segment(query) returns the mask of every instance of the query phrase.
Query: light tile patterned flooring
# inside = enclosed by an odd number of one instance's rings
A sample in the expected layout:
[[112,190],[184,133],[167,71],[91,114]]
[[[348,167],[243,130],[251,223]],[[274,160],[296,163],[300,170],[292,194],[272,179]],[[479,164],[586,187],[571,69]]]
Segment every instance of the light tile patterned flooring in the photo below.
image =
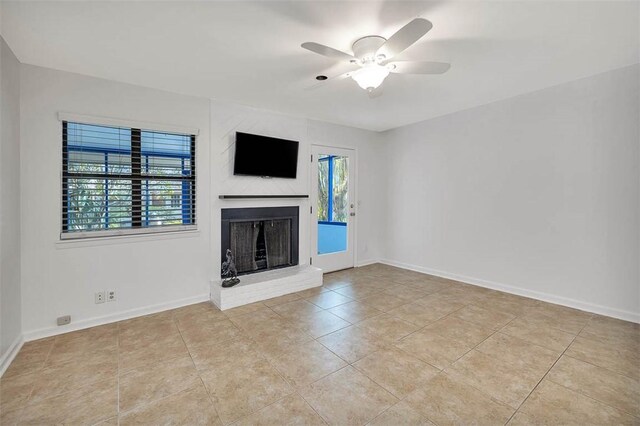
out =
[[1,424],[236,424],[245,425],[316,424],[355,425],[508,424],[640,424],[640,325],[382,265],[376,265],[325,275],[325,286],[222,312],[206,303],[26,343],[0,382]]

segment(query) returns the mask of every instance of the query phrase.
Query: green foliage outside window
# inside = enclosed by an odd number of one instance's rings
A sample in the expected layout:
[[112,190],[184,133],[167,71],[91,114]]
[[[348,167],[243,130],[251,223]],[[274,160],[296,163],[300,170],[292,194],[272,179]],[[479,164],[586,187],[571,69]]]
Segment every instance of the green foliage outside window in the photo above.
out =
[[328,161],[318,161],[318,190],[317,211],[318,221],[328,221],[328,193],[329,189],[328,180]]
[[[318,162],[318,187],[317,216],[319,221],[347,222],[349,208],[348,203],[348,157],[332,156],[331,161],[329,156],[321,156]],[[332,211],[329,215],[329,193],[332,193]],[[329,166],[332,165],[332,172],[333,178],[331,184],[329,182]]]
[[334,157],[333,163],[334,167],[333,176],[333,221],[338,222],[347,222],[348,212],[348,159],[345,157]]
[[[176,135],[146,131],[137,131],[143,152],[137,151],[139,170],[134,177],[133,168],[132,129],[117,128],[65,122],[66,145],[63,154],[63,161],[65,166],[63,223],[65,232],[84,231],[118,228],[191,224],[194,201],[192,197],[195,182],[193,177],[192,150],[193,138],[188,135]],[[137,198],[138,214],[134,215],[133,198]],[[139,192],[134,195],[133,182],[139,182]]]

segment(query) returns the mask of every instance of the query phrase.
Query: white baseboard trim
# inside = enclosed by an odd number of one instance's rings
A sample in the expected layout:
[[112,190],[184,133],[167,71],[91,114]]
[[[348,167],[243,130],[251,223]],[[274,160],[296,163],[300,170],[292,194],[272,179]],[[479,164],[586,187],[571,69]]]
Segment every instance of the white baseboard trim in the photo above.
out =
[[202,294],[202,295],[191,297],[169,302],[138,308],[98,317],[81,320],[77,322],[73,322],[67,326],[61,326],[51,327],[25,332],[23,336],[26,342],[38,339],[97,326],[111,323],[136,317],[160,312],[210,300],[210,294]]
[[384,264],[453,280],[477,286],[500,291],[573,308],[593,313],[633,322],[640,323],[640,313],[633,312],[609,307],[555,295],[548,293],[535,291],[472,277],[437,270],[387,259],[383,259],[379,262]]
[[24,343],[23,335],[18,335],[14,340],[7,350],[0,358],[0,378],[3,375],[22,347]]
[[377,259],[370,259],[366,260],[361,260],[357,261],[355,266],[357,267],[361,267],[377,263],[379,263],[381,262]]

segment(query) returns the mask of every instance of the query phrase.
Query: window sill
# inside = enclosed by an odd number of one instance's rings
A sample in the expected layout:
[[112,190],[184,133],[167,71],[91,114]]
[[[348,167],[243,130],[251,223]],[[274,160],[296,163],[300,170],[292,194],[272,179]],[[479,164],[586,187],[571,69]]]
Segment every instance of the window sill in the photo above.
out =
[[198,229],[191,230],[180,230],[132,234],[115,235],[107,236],[60,239],[55,243],[57,249],[61,249],[96,246],[133,243],[175,239],[184,238],[195,238],[201,235]]

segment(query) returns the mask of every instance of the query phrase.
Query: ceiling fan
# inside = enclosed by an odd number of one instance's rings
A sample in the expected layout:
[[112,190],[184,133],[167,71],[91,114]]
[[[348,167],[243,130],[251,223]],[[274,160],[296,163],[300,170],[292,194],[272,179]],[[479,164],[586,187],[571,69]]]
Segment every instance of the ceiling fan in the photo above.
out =
[[301,47],[313,52],[334,59],[360,66],[360,69],[329,78],[322,76],[316,78],[322,81],[351,77],[361,88],[367,90],[372,98],[375,91],[390,73],[419,74],[442,74],[450,68],[450,64],[441,62],[415,61],[391,61],[394,57],[412,45],[428,32],[433,26],[431,22],[422,18],[416,18],[400,29],[388,39],[375,35],[363,37],[355,41],[352,46],[353,55],[324,45],[312,42],[304,42]]

